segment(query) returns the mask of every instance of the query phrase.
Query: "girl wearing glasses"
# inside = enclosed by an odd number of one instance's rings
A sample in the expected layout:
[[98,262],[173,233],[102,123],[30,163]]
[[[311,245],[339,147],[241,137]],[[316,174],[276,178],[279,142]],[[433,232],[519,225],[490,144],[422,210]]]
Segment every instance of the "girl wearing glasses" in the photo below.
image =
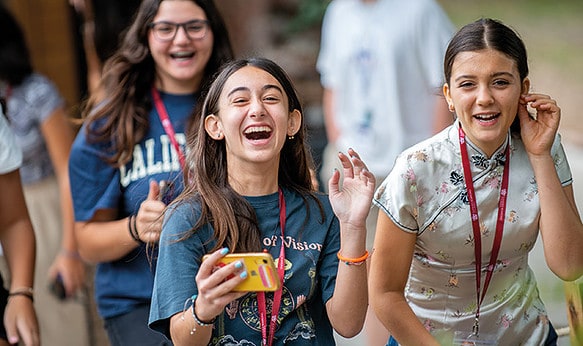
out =
[[73,145],[70,161],[70,176],[80,254],[85,260],[97,263],[95,283],[95,292],[99,312],[104,321],[112,345],[170,345],[169,341],[162,335],[148,329],[147,322],[154,275],[157,245],[161,228],[161,215],[166,205],[181,191],[184,150],[186,131],[193,116],[199,95],[220,65],[232,59],[233,55],[225,25],[213,2],[209,0],[144,0],[141,5],[133,22],[121,42],[118,50],[105,64],[99,92],[89,99],[84,111],[85,123]]

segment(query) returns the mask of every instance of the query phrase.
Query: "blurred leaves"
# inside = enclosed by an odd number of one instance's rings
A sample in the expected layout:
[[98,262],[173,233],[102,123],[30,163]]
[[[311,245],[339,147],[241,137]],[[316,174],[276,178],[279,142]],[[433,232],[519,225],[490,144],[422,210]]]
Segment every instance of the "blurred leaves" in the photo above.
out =
[[321,25],[322,19],[327,6],[331,0],[301,0],[298,8],[298,12],[287,25],[286,30],[287,34],[294,34]]

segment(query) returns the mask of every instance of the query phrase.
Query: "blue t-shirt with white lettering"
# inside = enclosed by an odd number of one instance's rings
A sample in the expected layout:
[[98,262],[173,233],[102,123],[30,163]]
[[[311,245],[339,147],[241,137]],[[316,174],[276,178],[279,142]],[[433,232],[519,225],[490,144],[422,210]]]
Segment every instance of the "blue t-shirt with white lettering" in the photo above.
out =
[[[117,209],[120,219],[137,213],[142,202],[148,195],[150,180],[172,182],[171,187],[165,197],[166,203],[176,197],[182,189],[182,172],[177,154],[162,125],[155,107],[149,113],[149,128],[144,138],[134,147],[132,160],[120,168],[116,168],[104,161],[104,155],[108,152],[110,143],[96,143],[87,140],[85,126],[80,130],[71,150],[69,162],[69,174],[76,221],[82,222],[90,220],[99,209]],[[97,264],[95,279],[95,292],[99,313],[104,319],[128,313],[137,307],[150,304],[157,252],[157,248],[148,247],[141,245],[126,256],[116,261]],[[161,92],[161,97],[174,127],[175,138],[184,152],[186,139],[184,132],[196,101],[196,95],[174,95]]]
[[[283,242],[285,249],[285,279],[274,343],[278,345],[334,345],[332,330],[324,305],[334,294],[338,264],[337,254],[340,246],[339,224],[326,195],[317,194],[323,206],[325,215],[323,219],[316,202],[311,198],[304,199],[297,193],[284,189],[286,208],[286,224]],[[160,241],[160,248],[150,314],[150,327],[163,333],[169,337],[169,320],[174,314],[182,312],[186,300],[198,291],[195,280],[202,256],[210,251],[214,244],[212,226],[207,224],[185,240],[177,241],[194,226],[200,215],[200,206],[196,203],[183,203],[167,212]],[[261,345],[261,331],[255,293],[249,293],[228,304],[223,312],[216,318],[210,345]],[[264,247],[277,261],[282,241],[279,225],[278,192],[267,196],[245,197],[256,211]],[[269,315],[273,293],[266,293]]]

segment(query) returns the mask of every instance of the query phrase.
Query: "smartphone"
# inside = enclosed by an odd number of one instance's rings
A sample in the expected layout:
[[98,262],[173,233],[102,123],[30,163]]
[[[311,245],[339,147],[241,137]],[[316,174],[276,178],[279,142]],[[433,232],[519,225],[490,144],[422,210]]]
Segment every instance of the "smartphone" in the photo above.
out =
[[60,274],[58,274],[55,278],[49,285],[50,292],[57,298],[60,300],[65,300],[67,297],[66,292],[62,278]]
[[158,199],[166,204],[170,203],[169,202],[168,200],[169,194],[171,187],[171,182],[164,180],[160,180],[159,183],[160,193],[159,191]]
[[[233,290],[246,292],[251,291],[276,291],[280,286],[280,279],[273,258],[270,253],[259,252],[255,253],[243,253],[227,254],[217,262],[217,269],[235,261],[241,260],[248,275],[246,279],[236,286]],[[204,255],[203,261],[207,259],[210,255]]]

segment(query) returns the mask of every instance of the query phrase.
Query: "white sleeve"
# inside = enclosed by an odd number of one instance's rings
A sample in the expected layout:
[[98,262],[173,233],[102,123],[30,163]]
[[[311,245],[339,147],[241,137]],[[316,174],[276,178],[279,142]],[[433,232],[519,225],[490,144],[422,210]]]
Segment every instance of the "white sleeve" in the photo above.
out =
[[22,153],[15,140],[14,136],[5,116],[0,109],[0,174],[6,174],[20,168],[22,161]]

